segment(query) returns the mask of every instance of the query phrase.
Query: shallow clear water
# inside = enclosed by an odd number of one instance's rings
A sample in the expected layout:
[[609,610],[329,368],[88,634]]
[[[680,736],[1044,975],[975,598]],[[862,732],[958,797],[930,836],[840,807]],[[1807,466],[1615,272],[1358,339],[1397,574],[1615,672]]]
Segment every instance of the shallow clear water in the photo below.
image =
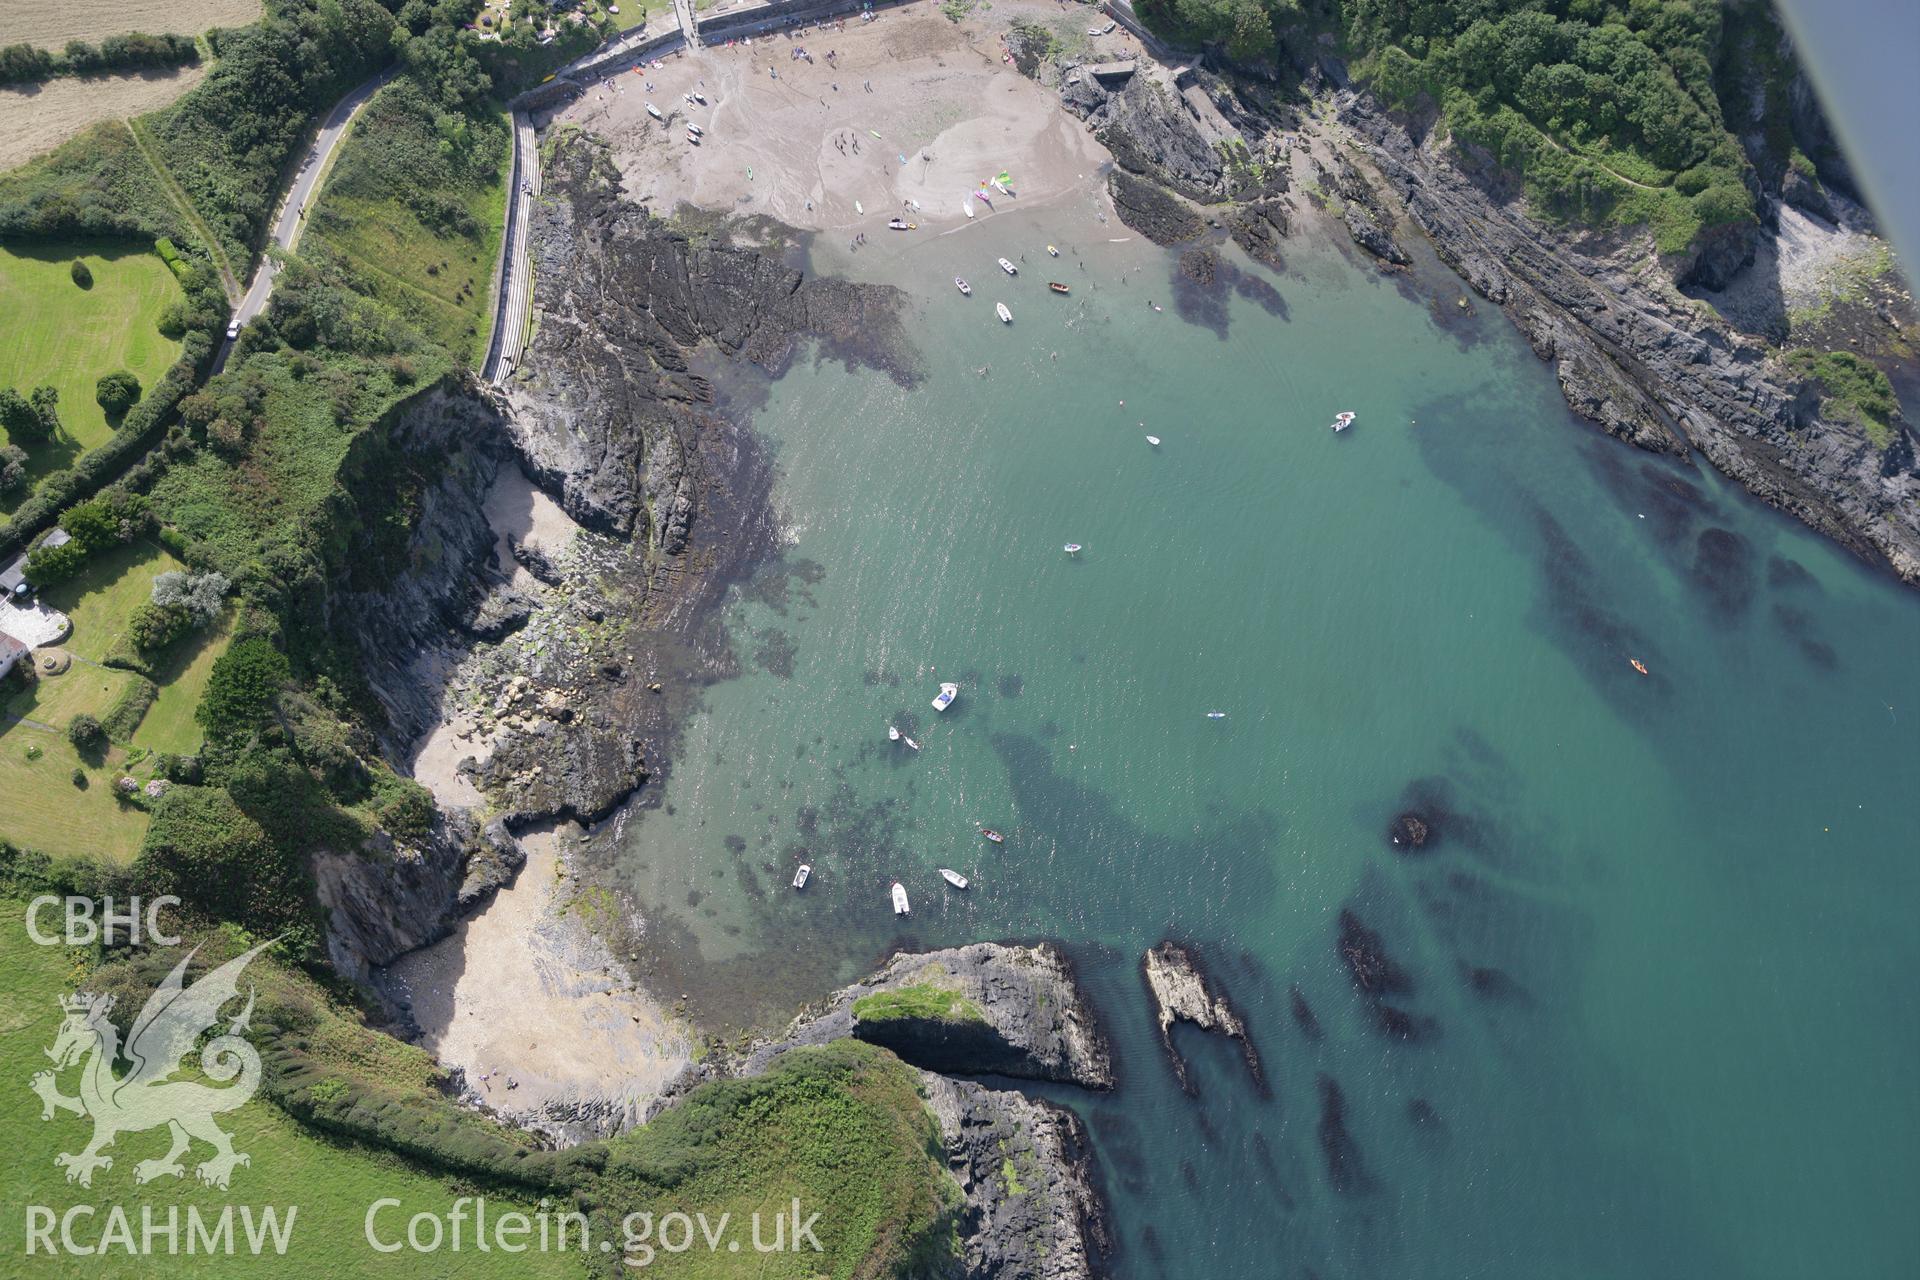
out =
[[[869,967],[889,948],[1044,935],[1068,941],[1116,1042],[1123,1085],[1110,1099],[1057,1091],[1092,1127],[1129,1277],[1911,1275],[1920,1174],[1919,1016],[1906,986],[1916,964],[1920,601],[1706,473],[1643,456],[1570,419],[1549,376],[1497,313],[1449,321],[1333,253],[1297,247],[1284,277],[1228,257],[1279,289],[1280,307],[1234,298],[1224,335],[1177,314],[1162,253],[1060,208],[857,259],[855,271],[910,281],[926,378],[911,390],[837,365],[800,365],[771,387],[754,424],[775,446],[787,559],[738,592],[727,614],[747,674],[710,688],[659,801],[621,834],[620,862],[677,984],[714,1018],[765,1023]],[[1167,934],[1193,942],[1249,1020],[1273,1090],[1261,1097],[1231,1044],[1180,1034],[1200,1095],[1182,1096],[1152,1035],[1138,957]],[[1390,1039],[1354,989],[1334,942],[1340,909],[1353,907],[1411,977],[1419,1039]],[[1320,1138],[1320,1076],[1343,1090],[1354,1186],[1335,1192]],[[1388,821],[1410,803],[1438,816],[1438,845],[1413,857],[1388,847]],[[1289,1011],[1295,985],[1326,1032],[1312,1041]],[[897,923],[885,899],[896,877],[910,888],[915,914]],[[991,263],[1020,246],[1030,261],[1011,283]],[[927,702],[949,677],[964,691],[945,716]],[[921,739],[918,756],[885,741],[889,722]],[[975,877],[964,896],[944,888],[940,865]],[[785,887],[799,860],[815,867],[804,896]],[[1337,409],[1360,415],[1348,434],[1326,429]],[[1045,240],[1077,246],[1049,264]]]

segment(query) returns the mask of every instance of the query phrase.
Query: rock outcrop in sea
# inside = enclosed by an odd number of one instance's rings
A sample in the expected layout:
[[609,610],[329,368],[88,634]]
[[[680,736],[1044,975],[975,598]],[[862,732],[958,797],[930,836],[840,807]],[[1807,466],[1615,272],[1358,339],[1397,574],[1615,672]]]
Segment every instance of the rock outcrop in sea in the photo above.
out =
[[1238,1041],[1256,1084],[1264,1091],[1266,1087],[1260,1058],[1243,1022],[1223,992],[1218,991],[1189,949],[1168,940],[1144,953],[1143,976],[1153,1001],[1160,1036],[1182,1089],[1191,1095],[1195,1092],[1184,1058],[1173,1043],[1172,1028],[1178,1020]]

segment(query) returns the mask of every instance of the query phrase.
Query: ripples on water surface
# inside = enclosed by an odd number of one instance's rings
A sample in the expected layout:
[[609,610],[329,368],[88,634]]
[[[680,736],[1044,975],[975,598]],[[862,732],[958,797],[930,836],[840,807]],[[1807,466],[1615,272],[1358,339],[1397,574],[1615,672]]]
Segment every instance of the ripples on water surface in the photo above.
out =
[[[623,830],[620,870],[647,911],[667,978],[718,1019],[769,1024],[901,946],[1045,935],[1070,943],[1117,1043],[1123,1088],[1108,1099],[1059,1094],[1091,1122],[1129,1277],[1911,1275],[1920,1138],[1914,972],[1920,623],[1916,600],[1707,474],[1643,456],[1570,421],[1547,370],[1492,313],[1445,331],[1387,281],[1297,248],[1286,277],[1241,267],[1278,288],[1183,321],[1157,251],[1090,238],[1053,265],[1039,247],[1079,233],[1003,217],[884,265],[919,282],[920,386],[803,363],[774,385],[755,422],[775,446],[790,555],[737,593],[727,617],[747,674],[711,688],[656,807]],[[1259,1098],[1232,1046],[1184,1036],[1200,1097],[1181,1097],[1151,1035],[1138,954],[1167,933],[1195,942],[1248,1018],[1275,1089]],[[1412,985],[1385,1014],[1355,992],[1334,944],[1343,907],[1378,933]],[[1385,828],[1408,803],[1438,816],[1438,844],[1415,858],[1392,853]],[[1330,1081],[1344,1098],[1346,1191],[1330,1184],[1321,1109]],[[1028,239],[1027,271],[1006,283],[991,258]],[[891,879],[909,885],[915,915],[898,927],[885,900]],[[964,687],[944,717],[927,705],[941,679]],[[922,740],[916,756],[885,741],[889,722]],[[939,865],[975,877],[964,896],[943,888]],[[785,887],[799,860],[816,868],[804,896]],[[1326,428],[1340,408],[1360,416],[1340,438]],[[1294,1015],[1295,987],[1322,1035]]]

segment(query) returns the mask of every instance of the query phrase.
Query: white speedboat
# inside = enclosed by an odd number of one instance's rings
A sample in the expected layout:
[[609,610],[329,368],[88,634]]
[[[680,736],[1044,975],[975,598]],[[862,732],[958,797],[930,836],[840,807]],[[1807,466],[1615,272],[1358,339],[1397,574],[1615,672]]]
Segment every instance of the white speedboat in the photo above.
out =
[[1000,267],[1010,276],[1017,276],[1018,270],[1016,266],[1003,256],[997,260]]
[[1069,543],[1064,545],[1063,551],[1069,555],[1076,555],[1083,549],[1082,544],[1074,543]]
[[664,121],[664,117],[658,108],[650,102],[646,102],[645,107],[646,112],[656,119]]
[[1162,441],[1159,437],[1150,434],[1145,437],[1150,446],[1157,447],[1161,445]]
[[937,696],[932,700],[931,705],[936,711],[943,712],[949,708],[957,696],[958,690],[957,684],[951,683],[941,683]]
[[700,146],[703,140],[700,134],[689,131],[687,135],[687,140],[691,145]]
[[972,291],[970,285],[963,278],[955,277],[954,282],[958,290],[965,296],[970,296]]
[[907,892],[902,884],[896,880],[891,886],[890,892],[893,909],[896,915],[904,916],[910,914],[910,906]]
[[996,303],[996,313],[1003,323],[1011,324],[1012,316],[1010,311],[1004,303]]
[[1052,257],[1058,258],[1060,255],[1058,250],[1054,245],[1048,244],[1046,248],[1047,253]]
[[811,869],[810,864],[801,864],[797,869],[791,885],[796,890],[804,889],[810,877]]
[[1220,720],[1225,719],[1227,714],[1223,711],[1214,710],[1206,713],[1206,718],[1213,720]]
[[888,737],[890,741],[896,742],[900,741],[902,736],[897,727],[888,726]]
[[957,889],[964,890],[968,888],[969,883],[968,878],[953,870],[946,868],[938,868],[939,873],[946,882]]
[[702,127],[696,124],[689,122],[687,128],[690,134],[700,136],[704,134]]
[[920,744],[909,736],[902,735],[901,741],[908,747],[917,752],[921,750]]
[[1332,430],[1337,433],[1346,429],[1351,426],[1356,416],[1353,411],[1342,411],[1336,415],[1335,421],[1332,425]]

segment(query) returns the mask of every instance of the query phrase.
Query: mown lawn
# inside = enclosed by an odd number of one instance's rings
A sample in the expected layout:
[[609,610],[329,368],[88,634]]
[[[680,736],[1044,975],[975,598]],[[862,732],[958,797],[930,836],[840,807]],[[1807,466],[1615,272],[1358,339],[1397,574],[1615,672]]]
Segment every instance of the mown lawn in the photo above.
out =
[[182,570],[184,566],[158,545],[143,541],[111,549],[90,559],[80,573],[41,592],[44,602],[68,615],[74,627],[64,646],[73,654],[98,662],[107,657],[126,630],[133,611],[150,599],[152,578],[163,572]]
[[[444,1216],[458,1194],[448,1184],[386,1153],[323,1139],[260,1098],[217,1120],[252,1162],[235,1170],[228,1191],[200,1187],[190,1169],[209,1152],[199,1145],[187,1156],[188,1176],[135,1185],[135,1163],[165,1153],[165,1130],[123,1133],[112,1149],[113,1167],[96,1173],[91,1189],[67,1183],[53,1156],[80,1150],[92,1128],[89,1122],[64,1112],[47,1122],[26,1081],[49,1064],[42,1051],[52,1044],[63,1017],[58,999],[71,991],[79,968],[64,947],[35,945],[26,935],[23,902],[0,899],[0,1075],[9,1085],[0,1095],[0,1139],[10,1156],[0,1180],[0,1196],[8,1206],[0,1239],[8,1276],[130,1278],[234,1275],[288,1277],[420,1276],[499,1277],[583,1276],[579,1255],[481,1253],[472,1248],[470,1229],[465,1250],[377,1255],[365,1241],[363,1223],[370,1204],[383,1197],[399,1198],[406,1207],[379,1220],[386,1227],[424,1209]],[[297,1207],[291,1241],[284,1258],[165,1253],[135,1259],[119,1251],[88,1258],[25,1256],[26,1205],[46,1206],[58,1213],[78,1203],[98,1206],[98,1217],[78,1230],[97,1238],[111,1205],[124,1206],[138,1235],[144,1205],[163,1223],[169,1207],[178,1207],[183,1222],[188,1204],[212,1218],[226,1205]],[[62,1091],[71,1092],[78,1072],[70,1069],[61,1078]],[[490,1208],[511,1207],[490,1196]]]
[[133,745],[153,751],[187,755],[197,752],[203,739],[203,731],[193,716],[217,658],[225,652],[230,638],[232,618],[230,613],[213,626],[176,642],[153,666],[153,676],[161,691],[132,737]]
[[[107,440],[113,429],[94,397],[97,378],[122,367],[136,374],[145,390],[152,388],[178,356],[179,344],[160,334],[157,325],[166,308],[183,295],[167,266],[147,247],[91,241],[86,242],[14,242],[0,248],[0,313],[6,334],[0,342],[0,386],[11,386],[26,394],[34,385],[51,384],[57,388],[64,436],[28,449],[31,479],[70,465],[81,453]],[[93,276],[92,288],[82,289],[70,279],[70,264],[76,257],[85,261]],[[0,508],[9,511],[27,496],[25,488],[9,496]]]
[[447,144],[433,132],[434,111],[416,84],[401,79],[381,90],[355,125],[327,179],[301,247],[304,254],[342,254],[368,292],[470,364],[482,360],[491,322],[490,295],[503,221],[510,152],[510,122],[505,113],[469,120],[458,144]]
[[[134,858],[146,833],[149,819],[143,810],[119,802],[110,786],[125,753],[114,747],[102,767],[85,766],[89,784],[84,791],[71,784],[73,770],[84,765],[68,741],[63,730],[49,733],[28,725],[10,722],[0,724],[0,838],[57,857],[88,857],[122,864]],[[0,1102],[0,1118],[15,1101],[9,1097]],[[40,758],[28,760],[29,749],[39,747]],[[0,1120],[0,1140],[4,1140],[5,1124]]]

